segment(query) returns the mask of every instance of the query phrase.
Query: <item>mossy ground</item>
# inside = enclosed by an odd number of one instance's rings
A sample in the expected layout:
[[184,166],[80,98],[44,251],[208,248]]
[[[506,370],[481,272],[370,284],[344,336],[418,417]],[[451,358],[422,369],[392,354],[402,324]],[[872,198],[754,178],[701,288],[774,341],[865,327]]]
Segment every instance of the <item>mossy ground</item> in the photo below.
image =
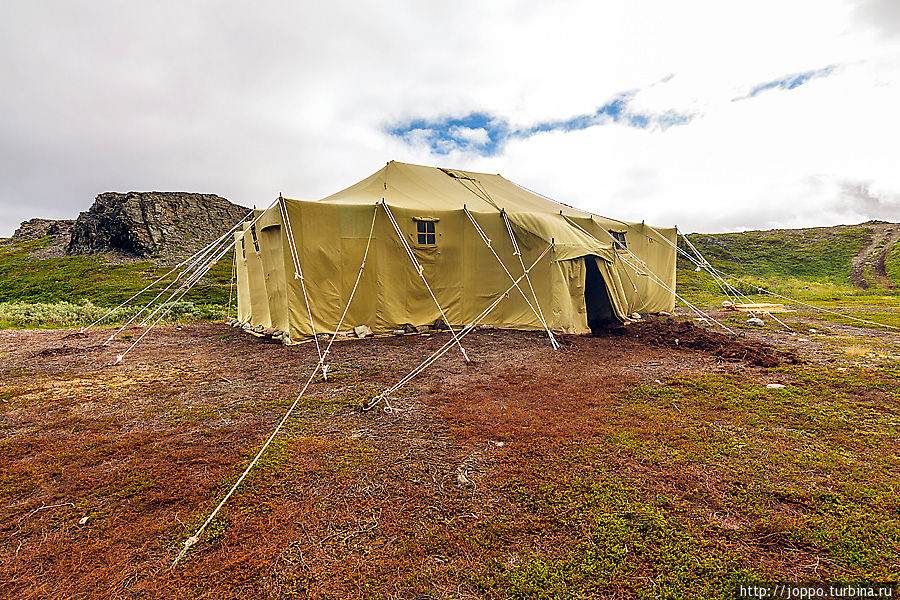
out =
[[[117,348],[100,349],[104,330],[80,341],[51,339],[27,332],[0,332],[0,415],[9,434],[0,444],[0,593],[9,597],[374,598],[733,598],[739,581],[897,580],[900,576],[900,399],[899,338],[829,315],[800,311],[782,317],[818,349],[806,363],[762,369],[684,349],[640,347],[617,338],[567,338],[564,352],[551,352],[538,334],[477,332],[469,350],[481,361],[468,368],[446,358],[393,403],[400,412],[360,412],[356,407],[404,374],[428,353],[429,338],[360,341],[337,347],[329,383],[318,378],[250,476],[176,571],[167,570],[184,540],[198,528],[251,460],[315,363],[314,348],[266,345],[222,325],[199,324],[155,333],[131,362],[111,368]],[[708,257],[753,283],[827,307],[899,326],[900,297],[888,289],[854,290],[840,272],[865,240],[852,228],[822,244],[806,238],[727,240],[728,253],[703,246]],[[98,259],[35,263],[25,249],[0,248],[0,290],[30,302],[77,302],[86,297],[114,304],[158,273],[151,265],[109,265]],[[678,283],[693,301],[713,307],[725,299],[708,276],[683,268]],[[231,273],[227,256],[211,279],[222,294]],[[729,315],[726,323],[746,330],[746,315]],[[46,288],[66,277],[74,279],[49,296]]]
[[[471,339],[470,353],[487,358],[474,368],[445,360],[392,404],[400,412],[360,412],[356,407],[414,366],[430,340],[419,336],[392,340],[392,355],[384,356],[383,340],[350,342],[335,348],[334,378],[314,383],[258,465],[175,572],[166,570],[185,539],[199,527],[253,457],[296,393],[298,383],[316,359],[314,348],[266,345],[221,324],[194,325],[155,333],[143,361],[97,370],[118,351],[96,348],[92,339],[44,364],[27,358],[44,347],[5,343],[6,368],[0,374],[0,415],[13,435],[1,442],[0,519],[3,593],[17,597],[51,583],[57,597],[144,597],[487,598],[733,598],[736,584],[748,581],[892,580],[900,576],[900,371],[894,362],[840,355],[843,336],[823,326],[823,345],[834,340],[837,359],[761,368],[721,360],[687,349],[645,347],[624,338],[565,338],[562,354],[531,333],[480,332]],[[54,344],[45,333],[31,344]],[[24,335],[28,332],[3,332],[0,340]]]
[[[33,251],[46,247],[48,239],[43,238],[0,247],[0,328],[35,327],[47,328],[68,327],[88,324],[97,309],[100,315],[123,302],[169,271],[150,262],[112,264],[101,256],[77,256],[41,259],[30,256]],[[220,318],[227,312],[231,289],[233,254],[229,251],[206,275],[203,281],[180,298],[194,307],[185,318],[203,319]],[[173,280],[170,275],[154,287],[138,295],[130,305],[140,308],[149,302]],[[134,311],[123,310],[105,323],[110,324],[125,321]],[[167,293],[160,298],[163,302],[169,297]],[[178,288],[176,283],[169,292]]]

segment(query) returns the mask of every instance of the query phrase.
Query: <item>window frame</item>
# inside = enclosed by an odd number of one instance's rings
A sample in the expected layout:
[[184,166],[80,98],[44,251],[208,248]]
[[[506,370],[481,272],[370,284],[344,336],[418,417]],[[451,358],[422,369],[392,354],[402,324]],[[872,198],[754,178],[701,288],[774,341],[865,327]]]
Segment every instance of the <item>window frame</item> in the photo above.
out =
[[424,248],[436,248],[439,235],[437,228],[437,223],[440,219],[428,217],[412,217],[415,224],[415,230],[413,233],[414,242],[416,246]]
[[626,233],[627,232],[623,231],[607,230],[613,239],[615,249],[618,251],[628,252]]

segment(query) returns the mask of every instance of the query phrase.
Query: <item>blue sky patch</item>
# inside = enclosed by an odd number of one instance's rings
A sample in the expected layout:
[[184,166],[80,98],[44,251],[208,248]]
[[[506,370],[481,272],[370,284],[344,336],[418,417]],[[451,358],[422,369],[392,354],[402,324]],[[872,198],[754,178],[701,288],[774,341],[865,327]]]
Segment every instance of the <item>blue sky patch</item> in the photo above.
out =
[[661,129],[689,123],[695,115],[673,111],[656,114],[633,110],[630,105],[636,92],[626,92],[615,97],[592,112],[575,116],[565,119],[544,121],[526,128],[513,128],[506,119],[479,112],[473,113],[460,117],[451,117],[439,119],[417,119],[389,128],[388,133],[411,144],[426,144],[435,154],[446,154],[453,151],[471,152],[486,156],[494,155],[500,152],[507,140],[528,138],[540,133],[556,131],[575,131],[615,123],[641,129],[657,128]]
[[826,77],[832,73],[835,69],[834,64],[820,69],[788,75],[778,79],[760,84],[755,86],[744,96],[733,98],[732,101],[742,100],[752,98],[763,92],[774,89],[791,90],[796,88],[814,79]]

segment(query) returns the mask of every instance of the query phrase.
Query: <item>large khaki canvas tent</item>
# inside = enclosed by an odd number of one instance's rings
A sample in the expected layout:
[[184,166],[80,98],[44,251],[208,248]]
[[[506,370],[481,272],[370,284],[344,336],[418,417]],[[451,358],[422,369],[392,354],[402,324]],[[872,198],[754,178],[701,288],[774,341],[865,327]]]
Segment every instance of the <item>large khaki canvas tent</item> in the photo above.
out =
[[[516,185],[500,176],[391,162],[382,169],[350,187],[317,201],[279,200],[235,235],[238,320],[257,330],[276,330],[295,340],[314,334],[365,324],[376,333],[387,333],[409,325],[431,325],[440,318],[453,327],[470,324],[502,294],[504,298],[479,322],[503,328],[544,329],[578,334],[629,321],[635,313],[669,312],[675,307],[675,230],[610,219],[562,205]],[[509,291],[515,278],[520,286]]]

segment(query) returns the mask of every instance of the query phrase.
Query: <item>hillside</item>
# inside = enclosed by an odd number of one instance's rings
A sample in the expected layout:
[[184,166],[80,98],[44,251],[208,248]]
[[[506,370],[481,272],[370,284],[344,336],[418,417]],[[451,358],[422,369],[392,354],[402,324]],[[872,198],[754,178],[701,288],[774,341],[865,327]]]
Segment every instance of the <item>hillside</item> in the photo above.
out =
[[165,263],[173,263],[191,255],[223,234],[248,215],[249,209],[234,204],[216,195],[175,192],[129,192],[125,194],[110,192],[99,195],[88,211],[81,213],[72,227],[70,240],[66,250],[68,255],[111,253],[116,256],[128,258],[152,259]]
[[[78,221],[56,221],[34,220],[25,222],[12,239],[0,242],[0,302],[80,303],[87,301],[99,306],[116,306],[165,272],[161,265],[174,263],[180,254],[171,254],[172,240],[179,239],[184,247],[187,238],[178,236],[173,218],[158,219],[150,228],[141,219],[121,217],[131,209],[111,209],[107,206],[81,214]],[[833,227],[716,234],[691,234],[687,237],[715,267],[730,275],[764,287],[774,286],[783,293],[821,302],[849,295],[893,295],[900,284],[900,225],[879,222]],[[691,302],[712,306],[726,299],[711,276],[694,270],[693,264],[679,256],[677,290]],[[232,272],[232,253],[228,253],[184,299],[202,305],[223,305],[228,302]],[[67,255],[64,250],[71,248],[89,249],[93,246],[95,254]],[[118,237],[102,233],[117,228],[131,233]],[[155,227],[162,228],[167,233],[142,236]],[[153,258],[139,259],[134,250],[138,248]],[[745,293],[752,293],[753,287],[735,283]],[[149,301],[155,293],[147,292],[138,301]],[[217,219],[217,228],[227,227],[223,216]],[[160,240],[157,246],[148,245],[150,239]],[[132,194],[129,203],[141,200]],[[101,248],[115,249],[101,253]],[[119,217],[109,215],[118,211]]]
[[[119,304],[167,272],[168,268],[218,238],[250,212],[216,195],[173,192],[131,192],[124,194],[110,192],[99,195],[92,207],[73,220],[32,219],[22,223],[11,238],[0,241],[0,304],[21,303],[53,305],[67,303],[62,309],[40,306],[29,309],[26,324],[37,325],[42,315],[61,313],[70,319],[72,314],[93,315],[93,306],[110,307]],[[233,253],[229,251],[182,300],[202,306],[225,305],[228,301],[232,270]],[[15,325],[20,319],[21,309],[15,309],[15,317],[0,310],[0,327]],[[150,301],[159,290],[155,289],[138,296],[136,305]]]
[[[689,234],[688,238],[711,264],[724,273],[765,287],[775,285],[793,293],[817,293],[827,295],[829,290],[852,294],[889,293],[900,285],[900,224],[871,221],[863,224],[799,229],[786,229],[717,234]],[[678,266],[678,286],[682,292],[701,300],[712,300],[719,290],[714,281],[706,274],[696,272],[693,263],[679,255]],[[684,251],[691,251],[681,239],[678,244]],[[745,286],[741,289],[748,293],[752,288]]]

